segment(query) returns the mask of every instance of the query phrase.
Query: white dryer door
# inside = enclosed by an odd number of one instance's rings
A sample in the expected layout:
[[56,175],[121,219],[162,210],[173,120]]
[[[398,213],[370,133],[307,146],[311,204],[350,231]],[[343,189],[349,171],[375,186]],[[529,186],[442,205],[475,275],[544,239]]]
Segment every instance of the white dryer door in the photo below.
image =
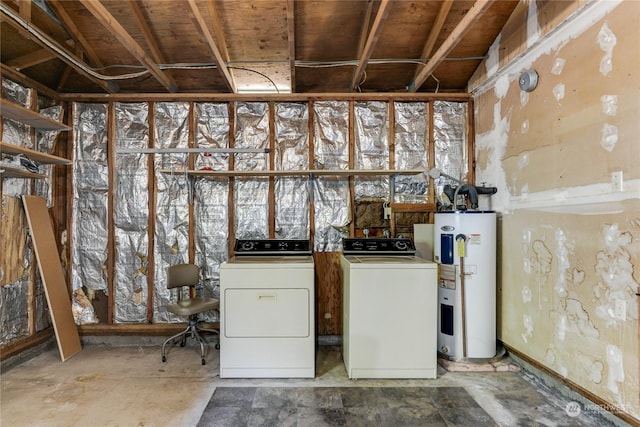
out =
[[224,333],[227,338],[301,338],[308,337],[310,333],[309,318],[309,289],[244,289],[232,288],[225,290],[223,311],[224,321]]

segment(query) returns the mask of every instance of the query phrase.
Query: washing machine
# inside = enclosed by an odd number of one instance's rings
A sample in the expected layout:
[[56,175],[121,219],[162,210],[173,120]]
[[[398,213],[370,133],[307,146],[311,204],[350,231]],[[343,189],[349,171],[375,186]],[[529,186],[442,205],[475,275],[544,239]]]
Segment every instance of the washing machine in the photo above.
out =
[[415,247],[412,239],[355,238],[357,239],[343,239],[343,253],[341,260],[343,280],[343,359],[349,378],[437,378],[437,263],[415,256]]
[[258,240],[239,240],[235,242],[234,256],[220,266],[220,378],[311,378],[315,377],[314,266],[309,240],[262,239]]

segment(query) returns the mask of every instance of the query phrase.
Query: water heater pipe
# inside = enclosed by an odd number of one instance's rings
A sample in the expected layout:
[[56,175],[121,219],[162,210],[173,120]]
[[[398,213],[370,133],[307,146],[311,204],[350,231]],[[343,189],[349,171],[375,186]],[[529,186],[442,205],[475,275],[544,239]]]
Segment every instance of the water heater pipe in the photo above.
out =
[[457,247],[460,265],[460,278],[461,300],[461,314],[462,318],[461,320],[462,338],[463,358],[467,358],[467,348],[466,325],[465,293],[465,279],[464,266],[466,235],[462,234],[458,234],[456,237]]

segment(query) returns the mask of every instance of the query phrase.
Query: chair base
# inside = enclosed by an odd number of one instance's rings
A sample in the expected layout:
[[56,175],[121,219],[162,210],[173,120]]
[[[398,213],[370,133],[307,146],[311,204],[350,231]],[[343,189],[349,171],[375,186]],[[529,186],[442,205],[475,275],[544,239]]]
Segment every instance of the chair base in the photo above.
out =
[[[181,338],[181,347],[186,346],[186,340],[189,336],[195,339],[197,339],[200,345],[201,353],[201,361],[202,365],[206,365],[205,352],[205,344],[207,344],[200,332],[208,332],[220,335],[218,330],[202,328],[198,327],[198,320],[197,316],[191,316],[187,328],[183,331],[165,340],[162,346],[162,363],[166,362],[166,346],[170,343],[174,343],[176,339]],[[216,350],[220,348],[219,341],[215,346]]]

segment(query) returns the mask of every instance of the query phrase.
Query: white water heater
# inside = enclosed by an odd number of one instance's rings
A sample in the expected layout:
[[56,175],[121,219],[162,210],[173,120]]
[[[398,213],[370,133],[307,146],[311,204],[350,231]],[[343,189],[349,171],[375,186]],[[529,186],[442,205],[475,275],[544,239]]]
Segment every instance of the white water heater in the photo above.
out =
[[438,282],[438,352],[453,360],[494,358],[496,351],[496,241],[497,217],[494,211],[467,210],[436,212],[434,222],[434,261],[440,264]]

